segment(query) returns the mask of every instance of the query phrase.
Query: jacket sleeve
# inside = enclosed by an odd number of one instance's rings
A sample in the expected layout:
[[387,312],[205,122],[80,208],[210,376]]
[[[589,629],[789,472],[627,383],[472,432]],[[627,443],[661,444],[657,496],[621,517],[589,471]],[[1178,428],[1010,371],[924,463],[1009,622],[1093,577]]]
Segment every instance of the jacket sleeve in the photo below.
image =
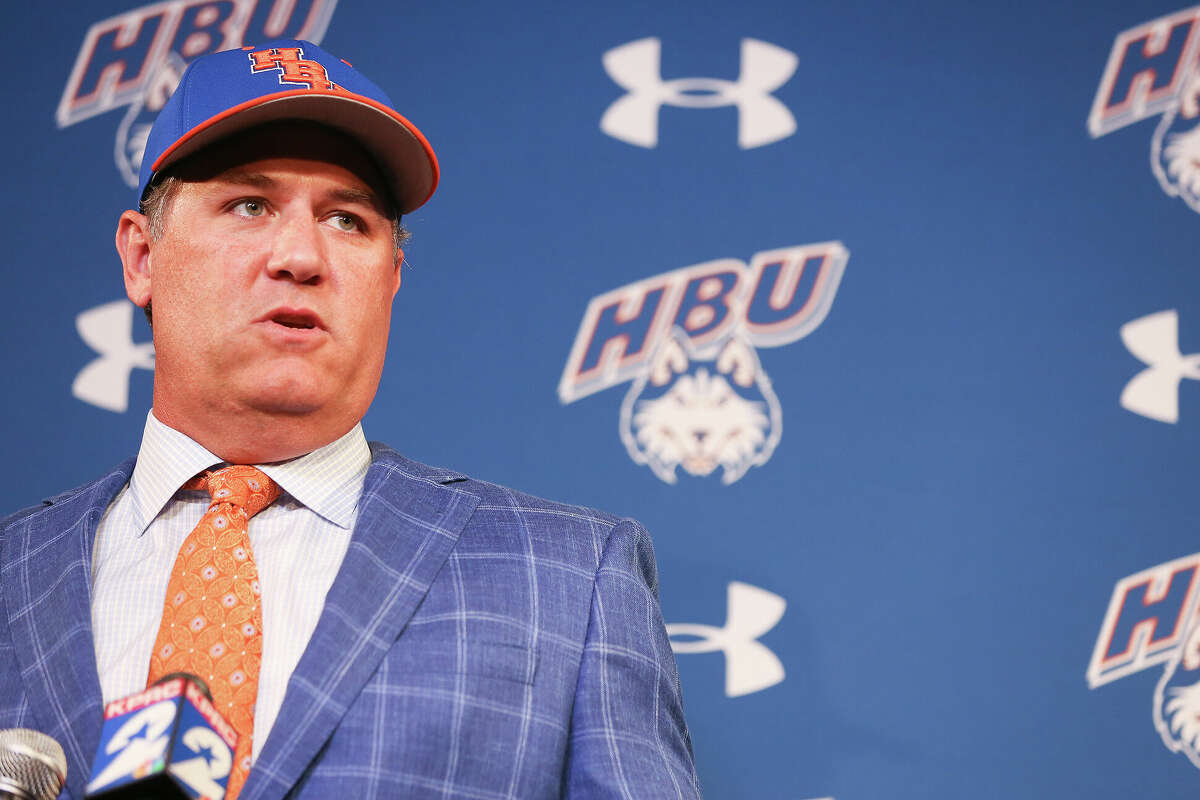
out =
[[657,573],[651,541],[645,530],[633,520],[624,520],[615,525],[607,541],[594,582],[588,626],[572,714],[564,786],[565,799],[609,798],[682,800],[700,797],[689,734],[684,720],[680,684],[657,597]]

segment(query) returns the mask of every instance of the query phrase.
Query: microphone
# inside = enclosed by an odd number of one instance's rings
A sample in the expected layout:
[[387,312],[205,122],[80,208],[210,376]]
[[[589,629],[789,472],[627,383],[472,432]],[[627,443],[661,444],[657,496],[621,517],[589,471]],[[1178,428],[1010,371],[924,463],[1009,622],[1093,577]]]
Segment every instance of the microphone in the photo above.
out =
[[67,766],[63,749],[53,738],[37,731],[26,729],[10,729],[0,731],[0,800],[52,800],[59,794],[65,781]]
[[103,798],[107,800],[148,800],[161,798],[175,800],[224,800],[238,734],[216,711],[202,682],[193,675],[176,674],[168,676],[140,693],[108,703],[104,713],[105,721],[85,798]]

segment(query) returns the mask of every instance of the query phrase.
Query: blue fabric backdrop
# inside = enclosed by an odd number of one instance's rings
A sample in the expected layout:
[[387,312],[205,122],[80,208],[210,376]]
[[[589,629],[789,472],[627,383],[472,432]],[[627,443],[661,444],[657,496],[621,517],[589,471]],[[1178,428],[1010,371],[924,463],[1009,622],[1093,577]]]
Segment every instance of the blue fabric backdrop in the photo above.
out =
[[1200,11],[1162,2],[924,2],[377,3],[366,0],[62,1],[9,6],[1,54],[5,131],[3,371],[6,377],[0,505],[11,510],[88,479],[136,449],[152,387],[149,329],[125,300],[112,239],[117,215],[134,202],[124,174],[137,159],[139,134],[188,58],[275,32],[307,35],[373,77],[432,141],[444,168],[437,196],[405,221],[415,233],[395,311],[388,364],[365,430],[411,457],[544,495],[639,517],[656,537],[664,611],[674,634],[702,784],[710,798],[1192,797],[1200,784],[1200,637],[1188,636],[1200,594],[1195,481],[1200,415],[1200,283],[1200,145],[1195,140]]

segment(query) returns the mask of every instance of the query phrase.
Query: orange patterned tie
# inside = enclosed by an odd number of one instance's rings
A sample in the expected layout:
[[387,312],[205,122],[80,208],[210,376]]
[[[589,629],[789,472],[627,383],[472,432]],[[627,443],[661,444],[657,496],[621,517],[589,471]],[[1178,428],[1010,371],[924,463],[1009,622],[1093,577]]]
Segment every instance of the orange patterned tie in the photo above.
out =
[[247,531],[248,519],[278,498],[281,489],[256,467],[235,465],[200,475],[184,484],[184,489],[207,490],[213,498],[208,510],[180,548],[168,585],[162,620],[151,658],[148,685],[171,673],[184,672],[198,676],[208,684],[217,710],[238,733],[238,742],[225,800],[236,798],[250,770],[254,716],[262,649],[261,589]]

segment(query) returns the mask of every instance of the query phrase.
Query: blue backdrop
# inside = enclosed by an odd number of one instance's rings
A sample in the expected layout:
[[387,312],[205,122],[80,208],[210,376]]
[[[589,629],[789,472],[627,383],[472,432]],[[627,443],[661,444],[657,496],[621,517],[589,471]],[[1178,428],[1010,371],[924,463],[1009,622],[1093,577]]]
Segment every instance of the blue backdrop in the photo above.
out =
[[1200,443],[1200,223],[1199,9],[1161,3],[885,2],[377,3],[368,0],[66,1],[9,6],[2,47],[5,169],[4,440],[0,505],[9,511],[86,480],[136,450],[151,392],[149,329],[124,298],[112,237],[118,214],[134,202],[125,174],[180,65],[196,55],[274,34],[308,36],[372,76],[432,141],[444,170],[435,199],[405,220],[414,233],[393,323],[389,359],[365,432],[415,458],[543,495],[639,517],[654,534],[702,785],[710,798],[1193,797],[1200,785],[1200,634],[1190,635],[1200,592],[1195,450]]

